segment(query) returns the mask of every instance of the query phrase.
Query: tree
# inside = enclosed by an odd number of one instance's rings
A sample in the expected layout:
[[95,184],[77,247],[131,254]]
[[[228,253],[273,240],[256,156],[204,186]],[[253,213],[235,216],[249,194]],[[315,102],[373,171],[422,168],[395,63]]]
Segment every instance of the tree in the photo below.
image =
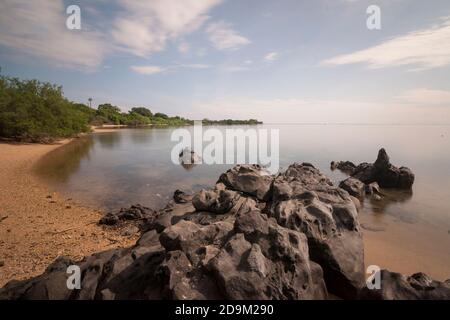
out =
[[87,110],[87,106],[72,103],[63,96],[62,87],[34,80],[20,80],[16,78],[0,77],[0,136],[8,138],[38,142],[42,142],[51,140],[55,138],[72,136],[81,132],[87,132],[89,129],[88,123],[92,114]]
[[168,115],[167,115],[163,113],[157,113],[153,116],[157,118],[167,119],[169,118]]
[[144,107],[135,107],[131,109],[132,114],[133,113],[136,113],[141,115],[145,117],[151,118],[153,116],[152,112],[148,109]]

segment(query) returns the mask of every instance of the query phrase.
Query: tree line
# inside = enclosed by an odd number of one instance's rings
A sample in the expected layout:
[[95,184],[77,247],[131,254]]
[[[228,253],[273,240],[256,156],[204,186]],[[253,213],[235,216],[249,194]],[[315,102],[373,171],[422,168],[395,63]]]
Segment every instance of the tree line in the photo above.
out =
[[[119,107],[107,103],[99,105],[96,110],[85,104],[70,101],[65,97],[61,86],[35,80],[22,80],[15,78],[0,76],[0,137],[15,140],[35,142],[49,142],[57,138],[66,138],[91,131],[91,126],[100,126],[106,124],[131,126],[164,125],[176,126],[191,125],[194,121],[177,116],[171,117],[163,113],[154,113],[147,108],[141,107],[132,108],[129,112],[122,112]],[[204,119],[204,124],[230,125],[235,124],[255,124],[260,122],[253,120],[219,120],[219,121]],[[90,105],[93,100],[89,99]]]

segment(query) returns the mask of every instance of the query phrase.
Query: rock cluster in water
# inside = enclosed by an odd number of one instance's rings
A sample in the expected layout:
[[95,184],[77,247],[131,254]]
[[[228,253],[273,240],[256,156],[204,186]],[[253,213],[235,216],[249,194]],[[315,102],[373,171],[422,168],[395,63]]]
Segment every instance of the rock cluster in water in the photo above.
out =
[[370,184],[376,182],[380,187],[385,188],[411,189],[415,179],[415,176],[410,168],[404,167],[399,168],[391,164],[389,157],[384,149],[380,149],[376,160],[373,164],[367,163],[362,163],[357,166],[349,161],[331,162],[331,169],[338,169],[346,173],[350,174],[352,178],[360,181],[365,184]]
[[[133,247],[96,253],[79,262],[60,257],[40,276],[26,281],[12,281],[0,290],[0,299],[256,299],[326,299],[331,296],[347,299],[424,299],[429,298],[450,299],[450,283],[437,282],[420,273],[408,278],[385,270],[382,273],[382,290],[370,290],[365,287],[364,256],[362,234],[358,219],[358,195],[365,184],[352,186],[351,194],[333,183],[310,163],[292,164],[284,173],[273,176],[257,165],[239,165],[221,175],[214,189],[203,190],[192,196],[176,190],[173,200],[163,209],[157,212],[138,206],[105,216],[101,223],[114,224],[131,220],[138,221],[142,235]],[[66,288],[67,267],[74,264],[81,266],[81,290],[70,290]]]

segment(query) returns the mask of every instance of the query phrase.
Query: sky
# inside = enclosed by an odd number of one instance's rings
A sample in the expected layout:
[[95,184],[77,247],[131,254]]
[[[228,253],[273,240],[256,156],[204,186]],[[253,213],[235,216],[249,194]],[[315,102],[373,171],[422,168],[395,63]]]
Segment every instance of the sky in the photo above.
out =
[[[92,97],[94,106],[103,103],[118,105],[125,111],[136,106],[148,107],[153,111],[195,119],[256,118],[267,123],[325,123],[450,124],[450,1],[446,0],[277,0],[107,0],[0,0],[0,64],[2,75],[46,81],[63,86],[65,95],[71,100],[85,103]],[[81,30],[69,30],[66,26],[68,5],[78,5],[81,10]],[[367,9],[371,4],[380,7],[381,30],[369,30],[366,23],[369,16]]]

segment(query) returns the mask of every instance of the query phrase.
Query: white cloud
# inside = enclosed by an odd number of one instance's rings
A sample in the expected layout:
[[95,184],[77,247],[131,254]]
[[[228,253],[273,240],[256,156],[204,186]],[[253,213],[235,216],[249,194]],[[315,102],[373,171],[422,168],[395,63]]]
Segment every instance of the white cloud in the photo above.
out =
[[118,0],[120,5],[125,11],[122,15],[115,20],[112,35],[117,44],[121,49],[139,56],[145,57],[155,52],[164,50],[168,40],[177,38],[192,32],[196,30],[209,18],[207,14],[210,9],[219,4],[222,0],[205,0],[201,1],[195,0],[153,0],[149,1],[133,0]]
[[66,8],[62,0],[44,0],[40,1],[18,0],[1,0],[0,5],[0,44],[25,53],[45,59],[55,65],[66,67],[88,69],[94,68],[100,65],[108,47],[102,35],[91,30],[85,31],[89,27],[82,23],[82,30],[67,30],[66,25],[67,16],[64,12]]
[[267,54],[264,58],[264,60],[269,61],[274,61],[278,59],[279,57],[279,53],[277,52],[271,52]]
[[416,105],[426,106],[435,105],[446,105],[450,107],[450,91],[436,90],[425,88],[418,88],[416,89],[408,90],[398,97],[402,100]]
[[207,69],[211,67],[210,65],[204,64],[176,64],[167,67],[163,67],[151,65],[135,66],[131,66],[131,69],[136,72],[142,74],[147,75],[151,75],[172,71],[179,68],[196,69]]
[[446,17],[444,22],[440,24],[427,29],[418,30],[405,35],[393,38],[373,47],[352,53],[339,56],[323,61],[323,64],[340,65],[359,63],[366,63],[371,69],[401,66],[412,66],[414,70],[422,70],[446,66],[450,64],[450,18]]
[[157,66],[148,65],[146,66],[131,66],[131,69],[136,72],[140,74],[147,75],[151,75],[161,73],[167,70],[164,68]]
[[209,24],[207,31],[210,40],[216,49],[223,50],[237,49],[242,46],[249,44],[250,40],[240,35],[234,30],[230,24],[223,21],[222,21]]
[[179,65],[179,67],[195,69],[206,69],[211,67],[210,65],[204,64],[183,64]]

